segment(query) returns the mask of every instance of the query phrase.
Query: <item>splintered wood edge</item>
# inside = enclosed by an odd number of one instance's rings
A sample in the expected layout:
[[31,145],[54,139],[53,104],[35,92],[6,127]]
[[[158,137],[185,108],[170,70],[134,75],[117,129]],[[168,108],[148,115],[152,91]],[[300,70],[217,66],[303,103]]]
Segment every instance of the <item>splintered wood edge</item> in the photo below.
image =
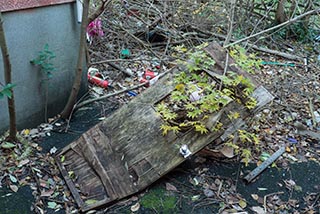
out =
[[76,188],[73,182],[70,178],[66,169],[60,161],[59,157],[62,155],[63,155],[64,152],[59,152],[54,158],[59,168],[62,175],[62,176],[66,182],[67,185],[79,207],[83,207],[85,204],[83,200],[82,200],[80,195],[76,189]]

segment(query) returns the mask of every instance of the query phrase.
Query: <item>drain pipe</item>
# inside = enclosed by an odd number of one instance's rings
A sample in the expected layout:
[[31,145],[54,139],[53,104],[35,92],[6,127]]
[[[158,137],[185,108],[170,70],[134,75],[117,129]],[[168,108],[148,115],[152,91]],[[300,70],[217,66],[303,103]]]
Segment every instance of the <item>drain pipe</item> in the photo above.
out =
[[81,23],[82,17],[83,7],[82,0],[76,0],[77,15],[77,19],[78,23]]

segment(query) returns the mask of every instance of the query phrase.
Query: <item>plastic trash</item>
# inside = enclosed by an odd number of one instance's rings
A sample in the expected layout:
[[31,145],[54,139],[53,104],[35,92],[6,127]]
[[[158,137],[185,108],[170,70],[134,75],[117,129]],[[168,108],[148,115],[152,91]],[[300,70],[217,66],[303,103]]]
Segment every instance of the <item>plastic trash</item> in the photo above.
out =
[[107,88],[109,84],[109,82],[103,78],[102,74],[100,74],[98,69],[94,68],[89,68],[88,71],[87,75],[88,79],[89,82],[93,84],[97,85],[103,88]]
[[137,96],[137,93],[136,93],[132,91],[128,91],[127,94],[132,97]]
[[288,137],[287,139],[289,142],[289,143],[293,144],[297,144],[298,142],[299,141],[293,138]]
[[154,84],[159,78],[158,73],[156,72],[151,71],[153,70],[146,69],[146,70],[140,79],[139,78],[140,83],[142,83],[149,82],[146,85],[146,87],[150,87],[149,86]]
[[145,74],[144,72],[143,79],[144,77],[147,81],[148,80],[152,79],[158,75],[158,73],[156,72],[151,71],[153,70],[146,69]]
[[120,56],[121,59],[125,59],[129,57],[130,57],[131,53],[129,49],[123,49],[122,51],[121,49]]

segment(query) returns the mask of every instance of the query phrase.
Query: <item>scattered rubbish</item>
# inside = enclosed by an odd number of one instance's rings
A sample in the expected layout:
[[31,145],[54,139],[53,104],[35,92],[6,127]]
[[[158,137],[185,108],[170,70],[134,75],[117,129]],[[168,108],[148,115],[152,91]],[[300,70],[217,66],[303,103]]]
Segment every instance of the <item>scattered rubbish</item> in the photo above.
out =
[[297,144],[298,142],[299,141],[294,138],[291,138],[289,137],[288,136],[287,141],[292,144]]
[[87,38],[87,39],[89,42],[91,44],[94,37],[100,37],[104,36],[104,31],[102,29],[102,22],[100,18],[95,19],[94,21],[90,22],[87,28],[87,34],[86,32]]
[[279,157],[285,152],[285,148],[283,145],[280,149],[273,154],[259,166],[252,171],[246,176],[244,178],[248,183],[252,181],[255,178],[270,165]]
[[293,63],[286,63],[274,62],[270,62],[262,61],[261,64],[264,65],[272,65],[285,66],[289,66],[293,67],[296,65]]
[[179,152],[180,150],[180,154],[183,155],[184,158],[187,158],[192,154],[187,145],[185,145],[185,144],[181,146]]
[[200,91],[199,89],[199,91],[195,91],[190,94],[189,98],[191,102],[195,102],[201,99],[202,95],[201,97]]
[[141,76],[139,80],[141,84],[142,83],[146,83],[147,81],[146,87],[150,87],[149,86],[154,84],[158,80],[159,76],[157,72],[154,72],[148,69],[143,73],[142,78]]
[[315,122],[318,123],[320,123],[320,115],[318,111],[314,111],[314,113],[313,113],[315,118]]
[[123,59],[129,58],[131,54],[129,49],[125,49],[121,50],[120,54],[120,58]]
[[150,80],[157,76],[159,74],[156,72],[154,72],[148,69],[147,69],[144,74],[143,77],[144,79],[149,80]]
[[57,150],[57,148],[56,147],[52,147],[50,150],[50,154],[55,154]]
[[312,127],[313,125],[312,126],[312,121],[313,120],[309,119],[307,121],[306,119],[306,124],[308,127]]
[[107,80],[104,80],[104,78],[100,72],[99,74],[99,70],[95,68],[89,68],[88,71],[87,75],[88,79],[89,82],[93,84],[97,85],[104,88],[107,88],[109,84]]
[[136,93],[132,91],[128,91],[127,93],[128,95],[133,97],[138,95],[136,94],[138,93]]

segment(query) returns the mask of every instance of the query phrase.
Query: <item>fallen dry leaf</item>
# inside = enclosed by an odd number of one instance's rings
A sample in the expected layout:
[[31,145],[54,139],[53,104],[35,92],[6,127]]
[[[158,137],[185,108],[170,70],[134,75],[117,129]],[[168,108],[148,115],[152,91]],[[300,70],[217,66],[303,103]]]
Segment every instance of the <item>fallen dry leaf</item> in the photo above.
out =
[[134,204],[136,205],[131,206],[131,211],[134,212],[138,211],[140,208],[140,204],[138,203]]
[[21,161],[20,161],[18,165],[18,167],[21,167],[29,163],[31,161],[29,159],[25,159]]
[[18,186],[14,185],[9,185],[10,189],[14,192],[17,192],[18,190]]
[[266,213],[263,208],[258,206],[255,206],[251,208],[255,213],[260,214],[266,214]]
[[49,191],[45,191],[41,192],[41,197],[47,197],[51,196],[54,192],[54,190],[47,190]]
[[238,203],[241,208],[244,209],[247,205],[246,201],[242,200],[240,200],[239,203]]
[[259,198],[260,197],[256,194],[251,194],[251,196],[254,200],[258,200]]
[[177,192],[178,191],[176,187],[173,185],[167,182],[166,185],[166,190],[169,191],[173,191]]
[[221,150],[220,148],[220,152],[226,157],[229,158],[233,158],[235,154],[234,155],[234,150],[233,148],[228,146],[224,146]]

